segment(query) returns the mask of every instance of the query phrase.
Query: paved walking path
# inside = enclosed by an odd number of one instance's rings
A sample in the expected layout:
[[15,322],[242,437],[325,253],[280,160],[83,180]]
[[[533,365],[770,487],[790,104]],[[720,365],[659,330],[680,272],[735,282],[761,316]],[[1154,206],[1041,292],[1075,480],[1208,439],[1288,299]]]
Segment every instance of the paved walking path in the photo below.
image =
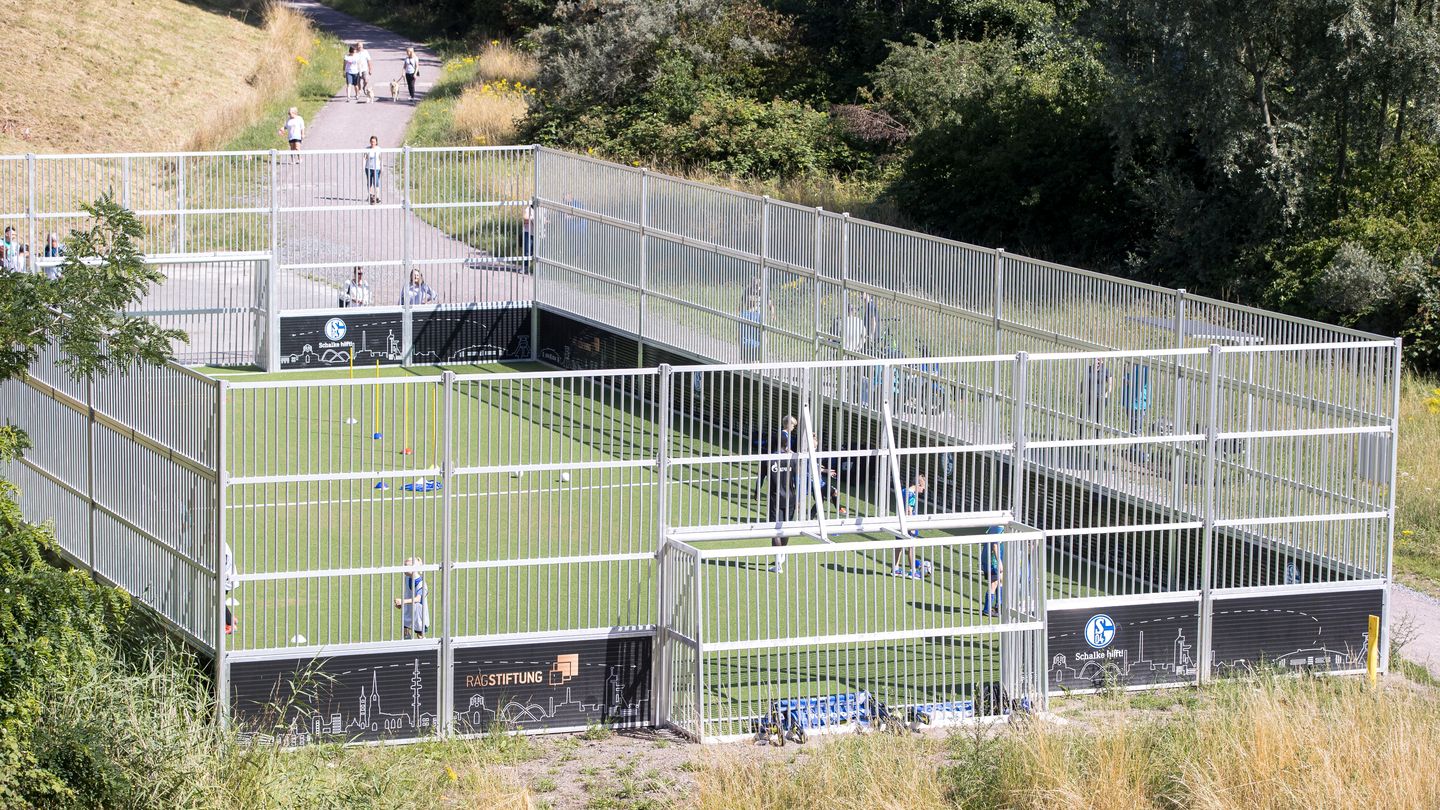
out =
[[1391,610],[1390,627],[1393,643],[1397,640],[1403,642],[1402,653],[1405,658],[1425,666],[1433,675],[1440,679],[1440,600],[1402,585],[1397,584],[1392,587],[1390,606]]
[[[286,285],[285,308],[334,307],[339,286],[350,277],[353,265],[366,266],[375,305],[395,305],[405,280],[402,267],[371,267],[371,262],[398,261],[406,252],[414,260],[440,260],[421,269],[443,303],[529,299],[532,285],[527,275],[485,268],[473,259],[477,249],[427,222],[416,213],[404,210],[399,155],[388,155],[382,160],[381,207],[356,211],[320,210],[285,216],[280,233],[282,264],[346,263],[342,266],[303,271],[310,284]],[[441,71],[441,60],[421,45],[311,0],[289,0],[287,5],[307,15],[317,27],[348,43],[363,41],[372,58],[371,89],[374,101],[350,101],[342,89],[308,121],[300,165],[282,163],[278,180],[281,207],[324,208],[338,206],[368,206],[368,192],[362,156],[308,153],[325,150],[366,148],[372,135],[383,149],[404,146],[405,133],[419,101],[430,91]],[[430,160],[448,159],[442,175],[435,164],[414,167],[412,184],[429,182],[440,175],[445,185],[424,191],[422,195],[448,202],[481,201],[482,190],[469,193],[465,179],[493,176],[499,169],[494,162],[454,155]],[[409,100],[403,79],[405,48],[413,47],[421,64],[416,103]],[[432,215],[450,218],[454,230],[474,225],[475,209],[452,209]],[[513,210],[513,227],[503,233],[518,247],[519,210]],[[494,235],[496,225],[480,225]],[[392,79],[399,96],[391,97]]]

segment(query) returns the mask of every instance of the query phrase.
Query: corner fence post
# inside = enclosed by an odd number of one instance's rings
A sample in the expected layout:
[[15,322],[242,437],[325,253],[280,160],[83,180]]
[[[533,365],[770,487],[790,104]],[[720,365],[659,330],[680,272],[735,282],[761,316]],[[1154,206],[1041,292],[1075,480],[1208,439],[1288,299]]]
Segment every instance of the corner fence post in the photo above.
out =
[[1390,656],[1391,596],[1393,584],[1393,548],[1396,531],[1395,521],[1396,485],[1398,478],[1398,429],[1400,421],[1402,361],[1402,338],[1395,338],[1391,358],[1391,416],[1388,447],[1390,457],[1385,540],[1384,580],[1381,617],[1379,663],[1380,671],[1388,673]]
[[530,243],[526,258],[530,278],[529,282],[530,292],[530,362],[539,362],[539,276],[540,272],[539,249],[545,235],[544,214],[541,208],[540,183],[540,166],[541,150],[538,145],[530,145],[529,149],[532,157],[531,178],[532,183],[531,196],[531,210],[532,214]]
[[269,152],[270,168],[270,226],[269,230],[270,258],[266,282],[267,333],[270,345],[267,349],[267,372],[280,371],[279,352],[280,317],[278,295],[278,276],[281,265],[281,256],[279,246],[279,209],[278,164],[276,149]]
[[439,735],[445,738],[453,734],[454,697],[453,692],[454,652],[452,639],[455,629],[453,623],[454,604],[453,593],[453,475],[454,467],[453,450],[454,402],[455,372],[447,370],[442,373],[442,389],[443,407],[441,421],[440,474],[441,480],[441,586],[440,669],[438,681]]
[[652,648],[651,689],[652,724],[658,728],[670,721],[670,692],[673,675],[670,654],[671,646],[668,642],[670,608],[667,601],[671,598],[672,584],[667,579],[668,568],[666,564],[668,535],[669,471],[669,449],[672,367],[662,362],[658,368],[656,403],[657,416],[656,471],[658,484],[655,564],[656,568],[657,622]]
[[1201,622],[1199,636],[1198,679],[1203,685],[1214,677],[1212,656],[1214,565],[1214,553],[1216,541],[1215,522],[1217,518],[1217,461],[1221,352],[1219,344],[1210,344],[1209,349],[1209,381],[1206,426],[1205,472],[1201,580]]

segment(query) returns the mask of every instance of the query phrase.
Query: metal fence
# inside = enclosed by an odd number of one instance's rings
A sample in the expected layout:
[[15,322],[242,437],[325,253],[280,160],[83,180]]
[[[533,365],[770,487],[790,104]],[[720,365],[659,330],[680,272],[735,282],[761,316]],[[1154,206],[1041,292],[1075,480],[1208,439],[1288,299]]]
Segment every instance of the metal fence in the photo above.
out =
[[[216,383],[173,369],[79,387],[46,363],[3,393],[27,426],[55,425],[13,474],[27,488],[26,514],[55,516],[67,543],[133,533],[107,557],[91,547],[66,551],[134,592],[202,644],[220,647],[222,696],[247,723],[285,698],[266,690],[320,662],[340,670],[334,707],[274,717],[265,734],[290,740],[474,733],[494,723],[565,729],[592,719],[670,724],[699,739],[725,738],[777,705],[827,724],[860,720],[871,700],[944,718],[998,716],[1061,688],[1191,682],[1267,658],[1336,672],[1355,669],[1351,630],[1296,641],[1287,615],[1349,628],[1366,611],[1387,614],[1400,353],[1397,342],[549,150],[387,150],[376,204],[360,151],[306,153],[297,165],[274,153],[0,158],[0,207],[30,232],[29,244],[79,218],[78,205],[110,187],[143,216],[151,253],[177,253],[174,275],[144,311],[195,330],[198,361],[285,366],[286,317],[330,326],[354,264],[378,274],[370,299],[387,361],[413,363],[420,319],[441,317],[450,302],[533,302],[528,326],[499,352],[577,366],[577,371]],[[416,574],[430,582],[431,638],[403,640],[393,601]],[[130,493],[103,494],[96,473],[120,481],[139,468],[150,504],[194,503],[154,526]],[[214,588],[219,539],[234,549],[234,635],[216,634],[227,596]],[[605,691],[554,694],[544,706],[492,689],[538,679]],[[985,525],[1009,526],[992,558],[1008,559],[1003,596],[988,597]],[[420,269],[442,303],[397,302],[403,277]],[[548,356],[535,345],[546,312],[554,329],[584,326]],[[663,368],[596,370],[606,356],[673,363]],[[1245,646],[1259,620],[1272,621],[1278,639]],[[1140,641],[1117,661],[1111,638],[1132,629]],[[143,409],[140,403],[180,402],[177,414]],[[98,467],[112,446],[127,469]],[[1170,657],[1153,652],[1162,628]],[[776,505],[776,480],[794,501]]]
[[[221,463],[219,384],[178,365],[130,367],[117,374],[91,380],[74,380],[63,367],[58,350],[47,348],[32,366],[28,377],[0,384],[0,411],[5,421],[27,431],[34,446],[2,472],[20,491],[23,514],[34,522],[52,521],[59,548],[72,562],[93,572],[98,579],[122,587],[198,648],[214,651],[219,630],[217,560],[220,546],[217,519],[223,508],[218,473]],[[157,408],[162,401],[175,407]]]
[[[161,298],[167,314],[185,313],[184,324],[199,332],[180,359],[192,363],[257,365],[278,371],[278,354],[255,354],[255,337],[243,329],[216,338],[222,342],[211,349],[207,337],[222,316],[246,310],[270,314],[344,306],[404,306],[400,318],[409,325],[412,306],[531,301],[529,233],[524,214],[533,196],[534,164],[531,147],[405,149],[378,149],[379,172],[369,173],[365,149],[307,151],[299,158],[277,151],[0,156],[0,224],[16,226],[32,269],[40,272],[54,265],[41,246],[87,223],[82,207],[107,193],[134,211],[145,228],[142,247],[151,260],[165,265],[172,277],[150,297]],[[347,285],[362,269],[368,290],[358,298],[347,296]],[[419,273],[424,287],[405,295],[413,273]],[[269,268],[255,261],[268,257]],[[149,300],[141,311],[155,310]]]

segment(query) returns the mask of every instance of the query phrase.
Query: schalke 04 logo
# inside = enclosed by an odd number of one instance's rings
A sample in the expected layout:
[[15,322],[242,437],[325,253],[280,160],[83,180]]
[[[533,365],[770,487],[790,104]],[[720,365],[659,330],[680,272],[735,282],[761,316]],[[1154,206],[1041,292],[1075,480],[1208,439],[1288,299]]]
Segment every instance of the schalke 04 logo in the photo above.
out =
[[347,327],[345,321],[340,318],[336,317],[330,319],[325,323],[324,330],[326,337],[332,341],[337,342],[343,339],[347,331]]
[[1097,614],[1088,620],[1084,629],[1084,637],[1089,646],[1096,649],[1106,648],[1114,639],[1116,631],[1116,626],[1113,620],[1107,614]]

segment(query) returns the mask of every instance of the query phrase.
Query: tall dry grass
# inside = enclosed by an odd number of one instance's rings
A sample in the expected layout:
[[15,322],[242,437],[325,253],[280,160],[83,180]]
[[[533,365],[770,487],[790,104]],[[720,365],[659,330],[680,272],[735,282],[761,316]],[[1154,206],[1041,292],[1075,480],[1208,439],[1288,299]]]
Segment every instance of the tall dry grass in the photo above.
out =
[[1155,716],[1115,707],[1066,727],[1037,723],[999,730],[961,730],[947,738],[901,739],[883,735],[817,740],[791,757],[758,756],[748,748],[703,752],[698,773],[700,807],[967,808],[1007,807],[1028,810],[1179,808],[1210,810],[1381,807],[1419,810],[1440,807],[1440,691],[1395,680],[1374,694],[1359,679],[1300,679],[1277,677],[1223,683],[1200,692],[1194,709]]
[[461,143],[479,145],[500,145],[516,143],[520,122],[527,113],[534,90],[531,85],[540,68],[533,57],[517,49],[513,45],[496,40],[490,42],[477,56],[461,59],[454,69],[473,71],[473,79],[462,91],[452,110],[452,129]]
[[192,131],[183,148],[190,150],[218,149],[240,131],[254,123],[265,111],[269,100],[289,92],[312,51],[316,41],[316,33],[305,15],[275,0],[271,0],[264,8],[264,41],[257,59],[248,66],[245,90],[232,96],[229,103],[215,107]]
[[934,737],[900,738],[883,735],[846,735],[838,738],[818,740],[784,758],[758,755],[748,747],[703,751],[697,776],[699,787],[699,807],[703,810],[726,810],[737,807],[760,808],[798,808],[802,807],[923,809],[952,807],[943,770],[943,743]]
[[476,58],[476,80],[482,82],[504,80],[529,86],[533,84],[539,73],[539,64],[533,55],[521,51],[511,43],[499,40],[492,40],[484,47]]

